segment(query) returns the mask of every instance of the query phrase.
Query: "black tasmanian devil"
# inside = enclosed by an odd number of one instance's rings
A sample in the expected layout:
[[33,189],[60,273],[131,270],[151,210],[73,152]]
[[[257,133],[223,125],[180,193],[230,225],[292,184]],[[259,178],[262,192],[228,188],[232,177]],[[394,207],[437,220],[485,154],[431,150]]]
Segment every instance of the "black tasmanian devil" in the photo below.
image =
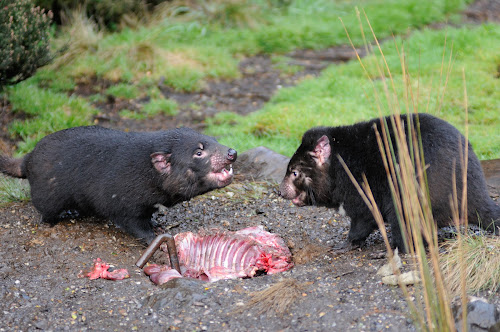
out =
[[187,128],[153,132],[124,132],[96,126],[70,128],[51,134],[43,138],[30,153],[19,159],[0,156],[0,171],[11,176],[29,179],[32,202],[42,216],[43,221],[53,224],[57,223],[67,211],[77,211],[79,216],[94,215],[111,219],[115,224],[131,234],[150,243],[154,238],[152,215],[157,203],[168,207],[214,189],[223,187],[231,183],[233,177],[232,164],[237,159],[237,152],[220,144],[213,138]]
[[[316,205],[343,209],[352,220],[348,238],[355,245],[362,244],[372,231],[378,228],[371,213],[340,163],[337,156],[341,156],[358,182],[362,183],[362,174],[365,174],[379,208],[386,222],[392,226],[392,245],[405,251],[404,244],[389,187],[387,177],[375,135],[374,124],[381,133],[380,119],[373,120],[348,126],[312,128],[303,135],[302,142],[290,161],[284,178],[280,186],[280,194],[286,199],[290,199],[297,206]],[[464,146],[465,139],[456,128],[444,121],[428,114],[419,114],[418,118],[425,161],[433,216],[439,227],[451,222],[450,196],[453,191],[453,178],[455,173],[458,196],[460,202],[462,187],[462,175],[460,159],[460,145]],[[500,229],[500,207],[489,197],[483,172],[479,160],[468,143],[467,189],[468,220],[498,234]],[[413,124],[417,121],[416,116],[412,114]],[[401,121],[406,123],[407,118],[404,114]],[[390,131],[393,137],[392,126],[388,120]]]

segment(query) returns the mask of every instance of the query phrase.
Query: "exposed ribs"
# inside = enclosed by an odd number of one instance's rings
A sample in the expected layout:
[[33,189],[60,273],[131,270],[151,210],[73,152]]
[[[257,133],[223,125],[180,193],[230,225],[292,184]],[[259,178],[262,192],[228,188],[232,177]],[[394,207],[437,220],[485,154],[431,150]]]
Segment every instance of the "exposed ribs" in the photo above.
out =
[[180,233],[175,236],[175,241],[182,275],[180,275],[168,265],[160,266],[155,264],[149,265],[144,268],[145,273],[150,275],[152,281],[158,284],[162,284],[173,278],[186,277],[212,281],[241,277],[252,277],[259,271],[270,274],[285,271],[293,267],[290,251],[281,238],[277,235],[264,231],[263,226],[249,227],[236,232],[223,232],[219,231],[205,234],[195,234],[191,232]]

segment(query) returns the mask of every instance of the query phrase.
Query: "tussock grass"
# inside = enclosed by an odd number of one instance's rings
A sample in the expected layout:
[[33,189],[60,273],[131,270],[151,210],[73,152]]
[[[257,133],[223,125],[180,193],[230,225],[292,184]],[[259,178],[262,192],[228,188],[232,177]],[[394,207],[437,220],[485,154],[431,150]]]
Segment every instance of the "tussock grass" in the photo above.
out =
[[238,313],[245,312],[248,310],[255,310],[258,315],[266,313],[270,315],[274,313],[283,316],[301,296],[303,287],[294,279],[285,279],[267,288],[267,289],[250,294],[251,299],[245,306],[232,313]]
[[[201,50],[191,46],[163,47],[149,37],[139,40],[132,39],[120,41],[114,40],[123,37],[128,39],[124,31],[124,36],[108,36],[109,43],[101,47],[98,52],[81,58],[70,69],[69,75],[74,77],[97,76],[115,82],[126,82],[133,84],[140,82],[148,82],[152,84],[159,81],[180,91],[190,91],[199,90],[203,85],[203,79],[214,77],[238,77],[237,61],[226,52],[209,47]],[[102,61],[103,57],[108,61]]]
[[445,242],[442,246],[444,251],[440,256],[440,263],[445,277],[446,283],[451,291],[453,296],[459,296],[463,285],[461,267],[465,266],[464,272],[467,277],[465,283],[468,294],[484,290],[489,290],[496,293],[500,288],[500,237],[495,237],[464,235],[461,241],[453,240]]
[[62,54],[56,58],[52,65],[50,67],[56,70],[71,63],[83,54],[90,53],[95,53],[98,49],[99,43],[103,38],[104,34],[99,29],[98,25],[92,20],[87,17],[85,11],[81,9],[65,14],[63,12],[61,17],[63,25],[62,31],[64,38],[56,39],[55,46],[58,48],[62,48],[63,50]]
[[[336,17],[343,14],[351,27],[357,25],[355,15],[351,15],[354,4],[348,1],[334,2],[324,0],[302,1],[298,0],[285,3],[255,0],[251,1],[235,0],[228,1],[216,0],[207,2],[199,1],[180,0],[161,4],[143,24],[134,29],[126,28],[116,33],[103,33],[89,20],[82,16],[82,11],[74,13],[58,39],[60,44],[71,40],[69,49],[58,63],[68,64],[63,72],[71,77],[90,76],[104,77],[118,81],[136,81],[149,71],[153,80],[165,75],[166,82],[176,88],[189,89],[201,89],[202,82],[186,84],[187,78],[197,81],[212,77],[230,78],[238,75],[236,58],[241,54],[248,55],[289,51],[296,48],[319,48],[348,42]],[[371,1],[361,1],[374,16],[379,34],[387,37],[392,33],[404,33],[408,27],[417,27],[430,22],[444,20],[465,5],[466,0],[458,0],[451,3],[445,0],[410,0],[403,3],[393,0],[386,0],[376,4]],[[192,46],[194,57],[182,51],[182,58],[188,58],[202,65],[202,69],[184,65],[181,71],[175,71],[175,65],[165,69],[161,50],[169,52],[185,49]],[[361,35],[355,35],[357,42],[362,42]]]

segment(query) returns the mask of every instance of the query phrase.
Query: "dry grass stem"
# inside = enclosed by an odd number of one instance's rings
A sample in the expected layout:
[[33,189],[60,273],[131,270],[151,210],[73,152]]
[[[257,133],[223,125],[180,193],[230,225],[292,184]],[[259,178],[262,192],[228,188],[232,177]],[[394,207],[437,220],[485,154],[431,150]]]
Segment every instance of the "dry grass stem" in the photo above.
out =
[[267,289],[250,294],[251,298],[249,302],[239,309],[235,310],[233,313],[237,314],[251,310],[256,310],[257,314],[260,315],[266,313],[270,315],[273,313],[283,316],[297,300],[302,296],[303,286],[298,284],[298,282],[294,279],[285,279],[267,288]]

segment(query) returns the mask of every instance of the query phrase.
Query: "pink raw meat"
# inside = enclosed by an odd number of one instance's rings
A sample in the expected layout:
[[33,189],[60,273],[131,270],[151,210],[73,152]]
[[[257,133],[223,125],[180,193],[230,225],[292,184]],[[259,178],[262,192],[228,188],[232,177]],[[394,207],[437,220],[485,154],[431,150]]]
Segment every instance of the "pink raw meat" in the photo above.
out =
[[270,274],[285,271],[293,267],[290,251],[282,239],[277,235],[264,231],[263,226],[255,226],[235,232],[219,232],[204,234],[194,234],[190,232],[180,233],[174,236],[182,275],[167,265],[161,266],[153,264],[144,268],[145,273],[149,275],[152,281],[157,284],[162,284],[174,278],[185,277],[196,278],[213,282],[222,279],[253,277],[258,270]]
[[110,267],[110,265],[98,258],[94,260],[94,266],[90,272],[85,272],[81,271],[78,277],[87,277],[92,280],[100,278],[111,280],[121,280],[129,277],[129,272],[125,269],[117,269],[110,272],[108,270]]

